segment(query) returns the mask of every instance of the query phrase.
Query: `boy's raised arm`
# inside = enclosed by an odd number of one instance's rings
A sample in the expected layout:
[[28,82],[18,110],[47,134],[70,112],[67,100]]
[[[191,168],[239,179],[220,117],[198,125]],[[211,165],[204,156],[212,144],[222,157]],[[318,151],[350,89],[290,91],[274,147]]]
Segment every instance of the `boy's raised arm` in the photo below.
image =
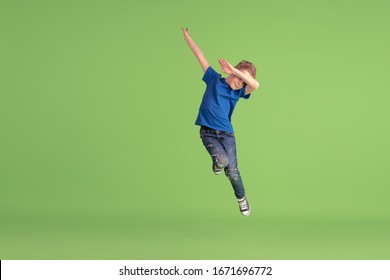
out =
[[209,65],[209,64],[200,48],[199,48],[190,36],[189,33],[188,28],[182,28],[182,30],[184,34],[184,38],[187,42],[192,51],[195,55],[199,62],[204,72],[208,69]]

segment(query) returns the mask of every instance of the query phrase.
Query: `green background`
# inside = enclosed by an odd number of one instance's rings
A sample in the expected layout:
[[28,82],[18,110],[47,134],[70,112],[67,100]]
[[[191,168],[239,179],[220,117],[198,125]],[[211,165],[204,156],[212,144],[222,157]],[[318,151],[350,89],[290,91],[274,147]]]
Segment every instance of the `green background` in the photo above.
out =
[[[213,1],[207,0],[185,1],[16,1],[2,0],[0,6],[1,45],[0,114],[1,127],[0,150],[0,259],[390,259],[390,253],[390,150],[389,111],[390,41],[390,2],[377,0],[291,1]],[[219,70],[217,59],[222,56],[234,65],[244,58],[256,64],[261,88],[247,101],[239,101],[233,119],[237,140],[239,165],[252,207],[251,217],[242,217],[228,180],[212,173],[210,159],[199,138],[199,129],[194,123],[205,86],[201,80],[202,70],[183,38],[181,27],[189,27],[191,35],[201,48],[212,66]]]

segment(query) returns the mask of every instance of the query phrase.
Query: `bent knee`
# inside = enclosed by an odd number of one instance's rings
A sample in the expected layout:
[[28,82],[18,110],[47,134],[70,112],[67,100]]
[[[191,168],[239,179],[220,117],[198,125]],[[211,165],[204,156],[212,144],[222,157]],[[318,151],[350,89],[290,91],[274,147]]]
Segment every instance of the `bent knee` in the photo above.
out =
[[216,162],[218,166],[223,168],[227,166],[228,164],[228,160],[226,156],[222,155],[217,155],[216,158]]

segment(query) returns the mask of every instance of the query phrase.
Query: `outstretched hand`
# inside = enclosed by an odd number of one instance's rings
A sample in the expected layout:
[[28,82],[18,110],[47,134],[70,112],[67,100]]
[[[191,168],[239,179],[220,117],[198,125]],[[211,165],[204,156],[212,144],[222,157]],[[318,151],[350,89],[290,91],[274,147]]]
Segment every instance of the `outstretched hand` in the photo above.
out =
[[222,72],[226,73],[227,74],[233,74],[234,70],[234,68],[227,60],[220,58],[218,59],[220,60],[218,60],[221,67]]
[[186,38],[190,37],[188,28],[182,28],[183,33],[185,38]]

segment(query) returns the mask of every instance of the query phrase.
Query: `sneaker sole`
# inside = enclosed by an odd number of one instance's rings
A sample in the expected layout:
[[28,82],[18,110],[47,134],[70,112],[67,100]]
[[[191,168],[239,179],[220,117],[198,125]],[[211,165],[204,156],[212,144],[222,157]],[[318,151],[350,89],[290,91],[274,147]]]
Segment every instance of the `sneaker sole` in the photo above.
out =
[[245,217],[246,217],[250,215],[250,209],[247,214],[244,214],[242,211],[241,214]]
[[214,173],[214,174],[219,175],[222,173],[222,169],[216,171],[214,168],[214,165],[212,165],[212,169]]

